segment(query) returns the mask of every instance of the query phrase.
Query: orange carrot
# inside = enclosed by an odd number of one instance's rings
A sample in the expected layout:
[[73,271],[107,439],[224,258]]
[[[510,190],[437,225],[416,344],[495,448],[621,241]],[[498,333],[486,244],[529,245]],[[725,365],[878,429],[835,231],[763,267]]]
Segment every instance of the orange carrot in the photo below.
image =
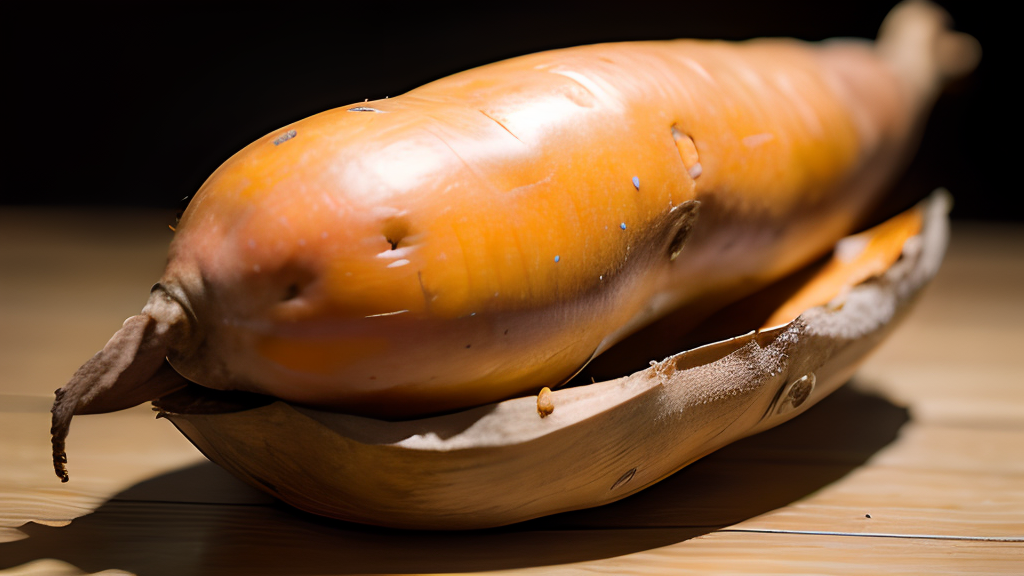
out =
[[153,397],[180,383],[163,361],[194,382],[213,388],[250,390],[292,401],[364,414],[403,417],[475,405],[562,383],[618,339],[680,304],[704,301],[711,307],[742,296],[818,258],[859,225],[912,151],[922,122],[943,80],[972,68],[973,39],[947,31],[944,12],[928,3],[912,2],[896,8],[877,43],[843,40],[814,45],[791,40],[757,40],[740,43],[687,41],[605,44],[542,53],[500,62],[439,80],[401,96],[334,109],[290,125],[255,142],[224,163],[205,183],[180,220],[166,270],[149,303],[59,394],[54,411],[55,464],[60,472],[64,438],[72,413],[115,409],[142,396]]

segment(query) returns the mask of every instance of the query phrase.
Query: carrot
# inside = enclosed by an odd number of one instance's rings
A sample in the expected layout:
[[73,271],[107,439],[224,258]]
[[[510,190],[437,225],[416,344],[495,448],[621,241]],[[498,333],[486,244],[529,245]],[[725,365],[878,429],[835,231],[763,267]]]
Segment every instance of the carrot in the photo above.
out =
[[141,315],[133,317],[57,394],[53,427],[55,468],[64,479],[64,441],[72,414],[124,408],[184,384],[179,375],[210,388],[250,390],[292,401],[369,415],[403,417],[476,405],[562,383],[623,336],[683,303],[705,302],[708,310],[738,298],[818,258],[859,224],[912,151],[921,124],[944,79],[971,69],[974,40],[945,30],[945,13],[930,4],[911,2],[894,9],[878,42],[832,41],[818,46],[791,40],[756,40],[735,44],[689,40],[595,45],[519,57],[438,80],[399,97],[338,108],[289,125],[253,143],[227,161],[208,179],[183,215],[170,248],[168,266]]

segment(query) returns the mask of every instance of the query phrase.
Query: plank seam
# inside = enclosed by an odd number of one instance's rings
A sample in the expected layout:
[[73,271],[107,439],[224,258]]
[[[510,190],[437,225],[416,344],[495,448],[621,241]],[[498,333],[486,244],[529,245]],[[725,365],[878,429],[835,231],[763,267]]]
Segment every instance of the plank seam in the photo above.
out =
[[918,534],[874,533],[858,533],[827,531],[760,529],[722,529],[717,532],[765,533],[829,536],[842,536],[865,537],[922,539],[935,540],[954,540],[977,541],[1008,542],[1024,542],[1024,536],[993,537],[979,536],[962,536]]

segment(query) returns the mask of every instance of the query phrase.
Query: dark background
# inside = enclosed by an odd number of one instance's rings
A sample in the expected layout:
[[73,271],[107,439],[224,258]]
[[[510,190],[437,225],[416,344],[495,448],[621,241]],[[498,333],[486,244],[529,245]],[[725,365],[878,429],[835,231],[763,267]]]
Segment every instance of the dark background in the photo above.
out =
[[[596,3],[530,2],[422,3],[410,9],[394,3],[260,4],[101,3],[43,4],[6,10],[5,59],[8,120],[6,175],[0,204],[84,206],[137,206],[175,208],[224,160],[251,141],[283,125],[324,110],[362,100],[394,96],[426,82],[474,66],[535,51],[598,42],[686,37],[740,39],[758,36],[792,36],[812,41],[835,36],[871,37],[894,2],[722,1],[713,3],[679,0],[672,2],[620,2],[610,8]],[[957,28],[977,36],[986,52],[976,74],[950,87],[937,106],[920,152],[899,191],[907,203],[942,185],[955,193],[955,218],[1023,221],[1022,209],[1009,206],[1010,156],[1018,153],[995,137],[1017,121],[1007,94],[1009,71],[1019,72],[1019,65],[1008,65],[1012,37],[994,32],[1001,15],[984,2],[940,1],[954,16]]]

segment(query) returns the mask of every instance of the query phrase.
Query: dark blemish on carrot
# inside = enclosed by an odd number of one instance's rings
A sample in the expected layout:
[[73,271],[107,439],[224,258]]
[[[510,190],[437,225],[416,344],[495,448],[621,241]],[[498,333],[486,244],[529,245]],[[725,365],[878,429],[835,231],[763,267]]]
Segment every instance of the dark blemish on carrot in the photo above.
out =
[[184,211],[187,207],[191,196],[187,195],[179,201],[179,210],[176,212],[175,217],[174,224],[169,226],[172,231],[176,231],[175,227],[179,224],[182,217]]
[[432,302],[437,296],[431,293],[426,287],[423,281],[421,271],[417,271],[417,277],[426,308],[429,310]]
[[467,344],[465,348],[467,349],[471,348],[471,344]]
[[633,185],[637,191],[640,187],[639,178],[638,176],[633,176],[632,180]]
[[870,519],[872,518],[870,514],[865,514],[865,518]]
[[290,130],[283,135],[273,140],[273,145],[277,146],[297,136],[297,130]]
[[298,284],[294,283],[289,285],[286,289],[283,299],[283,301],[288,301],[293,299],[297,297],[300,291]]
[[369,379],[372,380],[376,380],[376,376],[370,376]]
[[672,209],[676,230],[670,243],[668,252],[670,260],[674,261],[682,251],[691,234],[692,230],[699,215],[700,201],[690,200],[679,205]]

